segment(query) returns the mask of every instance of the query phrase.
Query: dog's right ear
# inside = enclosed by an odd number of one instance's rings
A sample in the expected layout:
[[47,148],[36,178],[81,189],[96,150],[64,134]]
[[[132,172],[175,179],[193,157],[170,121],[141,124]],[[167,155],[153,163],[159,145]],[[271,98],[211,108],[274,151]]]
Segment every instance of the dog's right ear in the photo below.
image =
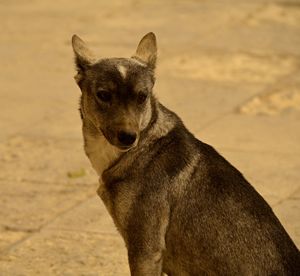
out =
[[95,59],[93,54],[88,48],[84,41],[76,35],[72,35],[72,44],[73,50],[75,54],[75,63],[77,68],[78,74],[74,77],[78,84],[79,82],[82,78],[84,71],[93,64],[95,63]]
[[136,53],[131,57],[147,64],[150,68],[155,69],[156,64],[157,52],[157,48],[156,37],[154,33],[150,32],[151,33],[146,34],[141,40],[137,48]]

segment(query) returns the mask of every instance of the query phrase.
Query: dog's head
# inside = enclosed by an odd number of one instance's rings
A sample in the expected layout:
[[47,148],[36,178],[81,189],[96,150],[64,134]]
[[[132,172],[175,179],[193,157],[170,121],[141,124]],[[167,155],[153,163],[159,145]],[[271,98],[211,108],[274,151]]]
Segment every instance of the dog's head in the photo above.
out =
[[90,121],[99,132],[104,135],[108,142],[122,150],[127,150],[137,145],[140,136],[140,132],[148,125],[151,118],[151,110],[152,90],[155,80],[154,73],[157,51],[155,34],[151,33],[147,33],[141,40],[133,57],[129,58],[113,58],[96,60],[90,51],[82,40],[76,34],[72,38],[72,44],[75,55],[75,60],[78,74],[74,77],[82,92],[81,105],[81,110],[83,118]]

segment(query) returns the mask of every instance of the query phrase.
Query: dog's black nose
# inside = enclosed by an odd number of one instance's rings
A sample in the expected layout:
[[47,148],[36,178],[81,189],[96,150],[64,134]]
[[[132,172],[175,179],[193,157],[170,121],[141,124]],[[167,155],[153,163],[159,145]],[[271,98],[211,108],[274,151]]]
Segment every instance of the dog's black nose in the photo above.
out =
[[118,137],[117,135],[119,142],[123,145],[128,146],[132,145],[135,141],[137,136],[136,133],[132,133],[123,131],[119,131],[121,132],[118,132]]

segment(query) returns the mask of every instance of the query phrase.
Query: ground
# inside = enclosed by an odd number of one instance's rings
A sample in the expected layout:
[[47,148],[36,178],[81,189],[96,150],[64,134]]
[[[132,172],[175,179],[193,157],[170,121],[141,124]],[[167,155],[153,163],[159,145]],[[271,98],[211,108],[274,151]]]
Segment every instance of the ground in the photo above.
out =
[[200,139],[212,145],[226,158],[240,170],[269,203],[296,244],[300,247],[300,27],[300,1],[236,0],[204,0],[126,1],[118,0],[102,1],[96,0],[74,1],[0,0],[1,31],[0,58],[1,62],[0,141],[0,275],[129,275],[126,252],[124,245],[100,199],[96,196],[97,178],[83,152],[80,119],[77,108],[80,92],[73,79],[74,73],[73,56],[70,41],[74,32],[87,41],[99,57],[128,57],[133,54],[140,38],[149,31],[155,32],[158,38],[159,56],[155,93],[162,103],[179,114],[189,129]]

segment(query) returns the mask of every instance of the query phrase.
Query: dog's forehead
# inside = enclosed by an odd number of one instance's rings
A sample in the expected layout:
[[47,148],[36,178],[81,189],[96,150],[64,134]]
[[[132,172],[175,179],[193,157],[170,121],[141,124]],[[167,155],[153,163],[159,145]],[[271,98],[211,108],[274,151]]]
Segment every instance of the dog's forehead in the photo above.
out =
[[147,72],[147,66],[143,63],[142,63],[135,59],[131,58],[112,58],[110,59],[103,59],[98,62],[95,66],[96,72],[100,75],[102,75],[114,77],[121,77],[121,79],[125,80],[133,77],[137,77],[140,75],[145,75]]
[[99,88],[114,90],[120,88],[135,91],[147,88],[151,89],[153,85],[153,74],[151,70],[143,63],[136,60],[132,58],[111,58],[109,59],[104,59],[100,60],[93,66],[92,71],[91,77],[96,89]]

